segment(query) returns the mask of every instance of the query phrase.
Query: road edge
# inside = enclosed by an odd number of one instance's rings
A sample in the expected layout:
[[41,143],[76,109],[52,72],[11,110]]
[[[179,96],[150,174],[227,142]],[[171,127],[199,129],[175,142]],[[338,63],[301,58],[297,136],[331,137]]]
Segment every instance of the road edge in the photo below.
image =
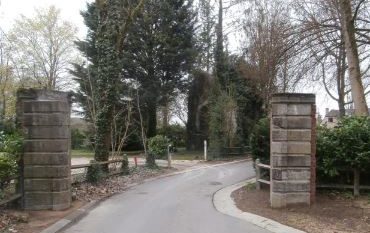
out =
[[217,211],[226,215],[228,215],[242,220],[274,233],[306,233],[306,232],[287,226],[273,220],[257,215],[248,212],[244,212],[237,207],[234,201],[231,196],[232,192],[244,186],[249,183],[254,183],[256,178],[252,178],[235,184],[230,186],[225,187],[217,191],[213,196],[213,203]]
[[96,200],[90,202],[61,219],[56,222],[40,232],[41,233],[58,233],[62,232],[80,220],[84,217],[92,210],[109,198],[113,197],[112,196],[120,194],[128,190],[133,187],[149,182],[164,178],[173,176],[207,168],[214,167],[222,166],[230,164],[240,163],[252,160],[248,158],[244,159],[216,164],[211,164],[209,165],[205,164],[199,167],[193,168],[185,169],[181,171],[174,172],[146,179],[143,181],[138,183],[134,183],[127,185],[123,191],[111,195],[100,199]]

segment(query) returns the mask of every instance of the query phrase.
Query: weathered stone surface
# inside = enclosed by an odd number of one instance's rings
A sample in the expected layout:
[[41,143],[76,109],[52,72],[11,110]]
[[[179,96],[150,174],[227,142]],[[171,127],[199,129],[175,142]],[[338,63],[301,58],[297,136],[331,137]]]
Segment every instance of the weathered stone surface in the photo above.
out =
[[275,192],[285,193],[302,192],[309,192],[310,190],[310,184],[309,180],[305,181],[285,180],[287,181],[272,180],[272,191]]
[[25,179],[24,182],[24,188],[25,192],[34,191],[56,192],[65,191],[69,191],[71,185],[70,182],[69,178],[66,178],[62,179]]
[[22,121],[23,126],[69,126],[70,124],[70,116],[63,113],[52,113],[48,114],[44,113],[39,113],[35,114],[27,113],[28,114],[24,114],[22,118],[23,123]]
[[311,139],[311,130],[294,130],[276,129],[272,129],[272,140],[275,141],[310,141]]
[[308,193],[278,193],[272,192],[271,199],[271,207],[274,208],[284,208],[293,205],[302,204],[306,205],[310,205],[310,194]]
[[280,104],[276,104],[272,105],[272,115],[275,116],[304,116],[311,115],[312,107],[311,109],[311,104],[294,104],[286,103],[282,103]]
[[69,149],[69,141],[68,139],[48,140],[27,140],[27,138],[24,142],[24,151],[27,152],[67,152]]
[[25,192],[24,199],[25,209],[28,210],[43,210],[47,209],[52,210],[61,210],[69,208],[71,203],[71,192],[69,191],[63,191],[61,192]]
[[275,104],[276,103],[296,103],[300,104],[309,103],[313,104],[317,101],[314,100],[316,99],[314,94],[295,93],[277,93],[272,95],[271,103]]
[[25,135],[23,161],[23,171],[24,177],[23,182],[25,194],[23,199],[24,208],[28,210],[40,210],[45,209],[60,210],[70,207],[71,201],[71,194],[70,153],[70,114],[71,94],[57,91],[26,89],[18,90],[17,113],[17,119],[21,128]]
[[316,123],[315,114],[315,95],[311,94],[300,94],[283,93],[273,95],[272,99],[271,120],[271,178],[271,207],[276,208],[285,207],[291,204],[311,204],[311,187],[315,188],[314,183],[315,179],[312,179],[316,170],[312,169],[315,163],[314,156],[315,148],[314,144]]
[[72,94],[71,92],[64,92],[51,90],[43,89],[35,89],[32,88],[28,89],[19,89],[17,92],[17,98],[23,102],[35,100],[40,101],[52,101],[52,100],[64,102],[71,102],[71,98]]
[[52,126],[30,126],[23,130],[28,136],[29,139],[69,139],[70,137],[70,131],[68,127]]
[[24,166],[24,177],[27,178],[60,178],[69,177],[70,175],[70,167],[66,165],[58,166],[38,166],[26,165],[28,166]]
[[280,142],[272,142],[271,145],[271,153],[284,154],[311,154],[311,143],[309,142],[300,142],[282,141]]
[[311,117],[273,117],[272,121],[272,125],[273,129],[311,129],[312,125],[312,122]]
[[64,165],[68,166],[70,162],[70,156],[68,152],[58,153],[43,153],[37,152],[35,153],[24,153],[23,160],[24,165]]
[[24,101],[23,105],[24,113],[51,113],[56,112],[69,113],[70,111],[70,107],[68,102],[57,101],[55,100],[38,101],[34,101],[30,100],[32,101]]
[[310,173],[310,168],[273,168],[272,171],[272,178],[275,180],[283,180],[281,181],[287,180],[292,181],[297,180],[299,181],[306,180],[306,181],[310,179],[311,171]]
[[311,165],[311,156],[309,155],[289,155],[273,154],[271,158],[271,163],[273,167],[310,167]]

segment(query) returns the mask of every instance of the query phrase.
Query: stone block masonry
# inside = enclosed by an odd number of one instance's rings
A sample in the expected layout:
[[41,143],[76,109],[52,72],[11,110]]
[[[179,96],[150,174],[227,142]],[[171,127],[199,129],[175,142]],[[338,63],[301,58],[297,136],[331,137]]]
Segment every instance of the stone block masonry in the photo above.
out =
[[23,194],[22,203],[25,210],[62,210],[70,207],[71,203],[70,141],[70,127],[71,97],[69,93],[45,90],[26,89],[18,90],[17,97],[17,123],[24,134],[24,152],[22,158],[22,163],[23,170],[22,174]]
[[315,190],[315,173],[316,168],[315,153],[316,127],[315,110],[315,95],[311,94],[304,94],[282,93],[273,95],[272,99],[271,120],[271,189],[271,204],[272,208],[283,208],[290,205],[301,204],[305,204],[309,205],[314,202]]

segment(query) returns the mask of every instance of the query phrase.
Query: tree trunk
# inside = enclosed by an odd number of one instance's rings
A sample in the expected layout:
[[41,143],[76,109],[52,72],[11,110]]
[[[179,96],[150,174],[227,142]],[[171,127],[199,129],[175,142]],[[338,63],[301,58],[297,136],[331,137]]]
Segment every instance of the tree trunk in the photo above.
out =
[[157,119],[157,107],[156,100],[149,100],[147,104],[148,104],[148,114],[147,112],[148,117],[148,121],[147,138],[155,137],[154,136],[156,135]]
[[338,97],[339,117],[341,118],[345,116],[345,79],[346,67],[346,63],[345,56],[346,58],[345,50],[344,46],[341,46],[340,49],[337,64],[337,83]]
[[341,21],[344,38],[347,59],[348,63],[349,71],[349,77],[351,85],[352,94],[352,98],[354,103],[356,116],[368,116],[369,114],[363,87],[361,75],[360,64],[357,45],[355,35],[355,27],[353,17],[352,15],[351,2],[350,0],[340,0],[339,2],[341,17]]
[[356,196],[356,197],[360,195],[360,170],[358,169],[354,169],[354,196]]
[[170,119],[169,114],[170,114],[169,111],[169,104],[167,100],[166,100],[162,108],[162,126],[163,128],[167,128],[169,124],[169,117]]

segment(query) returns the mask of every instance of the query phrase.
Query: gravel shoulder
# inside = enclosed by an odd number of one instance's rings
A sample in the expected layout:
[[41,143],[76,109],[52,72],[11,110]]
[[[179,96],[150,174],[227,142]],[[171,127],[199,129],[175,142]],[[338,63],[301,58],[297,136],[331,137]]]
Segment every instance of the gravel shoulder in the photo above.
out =
[[270,208],[269,197],[269,190],[265,189],[258,191],[254,189],[252,185],[248,185],[233,192],[232,196],[238,208],[245,212],[247,212],[262,216],[292,227],[311,233],[370,233],[370,207],[369,198],[365,196],[355,199],[351,198],[349,195],[337,192],[318,192],[316,202],[312,207],[298,206],[279,210]]

